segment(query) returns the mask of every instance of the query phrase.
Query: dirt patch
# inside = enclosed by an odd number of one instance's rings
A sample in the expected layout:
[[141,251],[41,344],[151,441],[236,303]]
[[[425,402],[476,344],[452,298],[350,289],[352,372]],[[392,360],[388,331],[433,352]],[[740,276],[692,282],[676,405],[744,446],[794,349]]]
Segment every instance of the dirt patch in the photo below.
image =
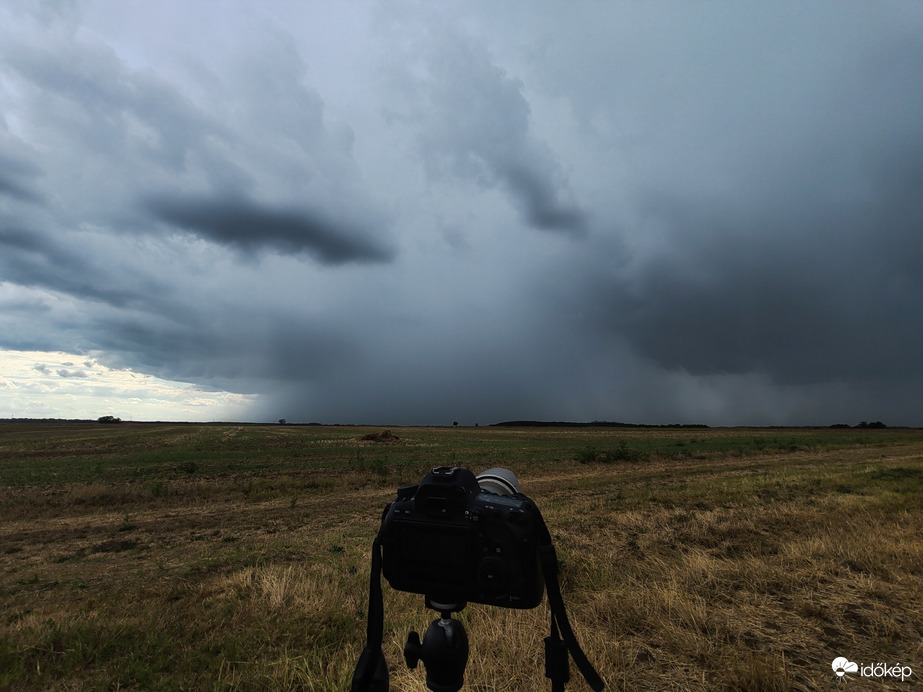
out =
[[118,552],[122,552],[134,549],[138,546],[138,542],[130,540],[116,540],[114,539],[101,542],[93,547],[93,552],[111,553]]

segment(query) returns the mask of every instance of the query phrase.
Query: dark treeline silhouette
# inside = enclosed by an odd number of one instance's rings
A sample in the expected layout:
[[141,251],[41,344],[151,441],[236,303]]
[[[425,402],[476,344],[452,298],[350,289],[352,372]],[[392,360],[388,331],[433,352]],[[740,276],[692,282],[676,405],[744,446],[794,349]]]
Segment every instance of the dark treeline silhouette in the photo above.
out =
[[500,422],[492,424],[492,427],[613,427],[636,428],[708,428],[709,426],[702,424],[667,424],[663,425],[643,424],[626,423],[610,421],[574,422],[565,422],[525,420]]

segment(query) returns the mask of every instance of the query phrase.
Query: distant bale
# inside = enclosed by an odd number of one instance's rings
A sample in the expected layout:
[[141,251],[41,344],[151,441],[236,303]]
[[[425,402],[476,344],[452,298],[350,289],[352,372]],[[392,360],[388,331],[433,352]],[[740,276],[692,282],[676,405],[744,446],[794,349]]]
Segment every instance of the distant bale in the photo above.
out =
[[390,430],[383,430],[377,433],[370,433],[362,436],[359,440],[378,443],[393,444],[400,444],[401,442],[400,438],[396,435],[392,434]]

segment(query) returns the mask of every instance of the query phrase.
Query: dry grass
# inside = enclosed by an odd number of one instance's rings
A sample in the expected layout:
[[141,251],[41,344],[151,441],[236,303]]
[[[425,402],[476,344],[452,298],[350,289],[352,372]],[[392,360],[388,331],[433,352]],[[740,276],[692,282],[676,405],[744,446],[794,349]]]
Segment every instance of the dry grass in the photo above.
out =
[[[796,430],[776,445],[780,432],[687,431],[531,430],[397,430],[404,444],[380,448],[355,442],[367,429],[189,427],[156,432],[140,425],[136,432],[77,429],[41,445],[0,429],[0,470],[4,492],[0,510],[0,688],[19,690],[71,689],[346,690],[364,638],[369,552],[381,511],[400,482],[417,481],[427,467],[448,461],[473,467],[509,465],[542,509],[561,557],[564,595],[578,638],[612,690],[808,690],[832,688],[838,681],[829,664],[834,658],[910,665],[917,683],[923,668],[923,435],[911,432],[837,438],[837,445]],[[465,690],[549,690],[542,671],[548,613],[545,604],[527,612],[470,605],[461,615],[472,643]],[[424,671],[406,669],[400,652],[410,628],[423,632],[434,616],[418,597],[385,587],[385,644],[394,690],[424,690]],[[588,444],[626,457],[624,461],[578,463]],[[907,689],[892,681],[853,679],[851,689]],[[588,689],[573,665],[570,690]]]

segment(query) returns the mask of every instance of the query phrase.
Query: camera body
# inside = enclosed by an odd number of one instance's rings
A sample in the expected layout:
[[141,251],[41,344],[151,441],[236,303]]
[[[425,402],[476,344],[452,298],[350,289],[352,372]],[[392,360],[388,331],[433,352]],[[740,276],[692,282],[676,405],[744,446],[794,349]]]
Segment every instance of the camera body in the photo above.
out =
[[538,512],[531,500],[521,493],[502,495],[483,489],[470,469],[456,467],[434,468],[418,485],[402,486],[384,514],[380,535],[383,573],[393,589],[425,595],[430,606],[442,610],[459,610],[468,602],[522,609],[533,608],[541,602],[544,594],[544,584],[539,558]]

